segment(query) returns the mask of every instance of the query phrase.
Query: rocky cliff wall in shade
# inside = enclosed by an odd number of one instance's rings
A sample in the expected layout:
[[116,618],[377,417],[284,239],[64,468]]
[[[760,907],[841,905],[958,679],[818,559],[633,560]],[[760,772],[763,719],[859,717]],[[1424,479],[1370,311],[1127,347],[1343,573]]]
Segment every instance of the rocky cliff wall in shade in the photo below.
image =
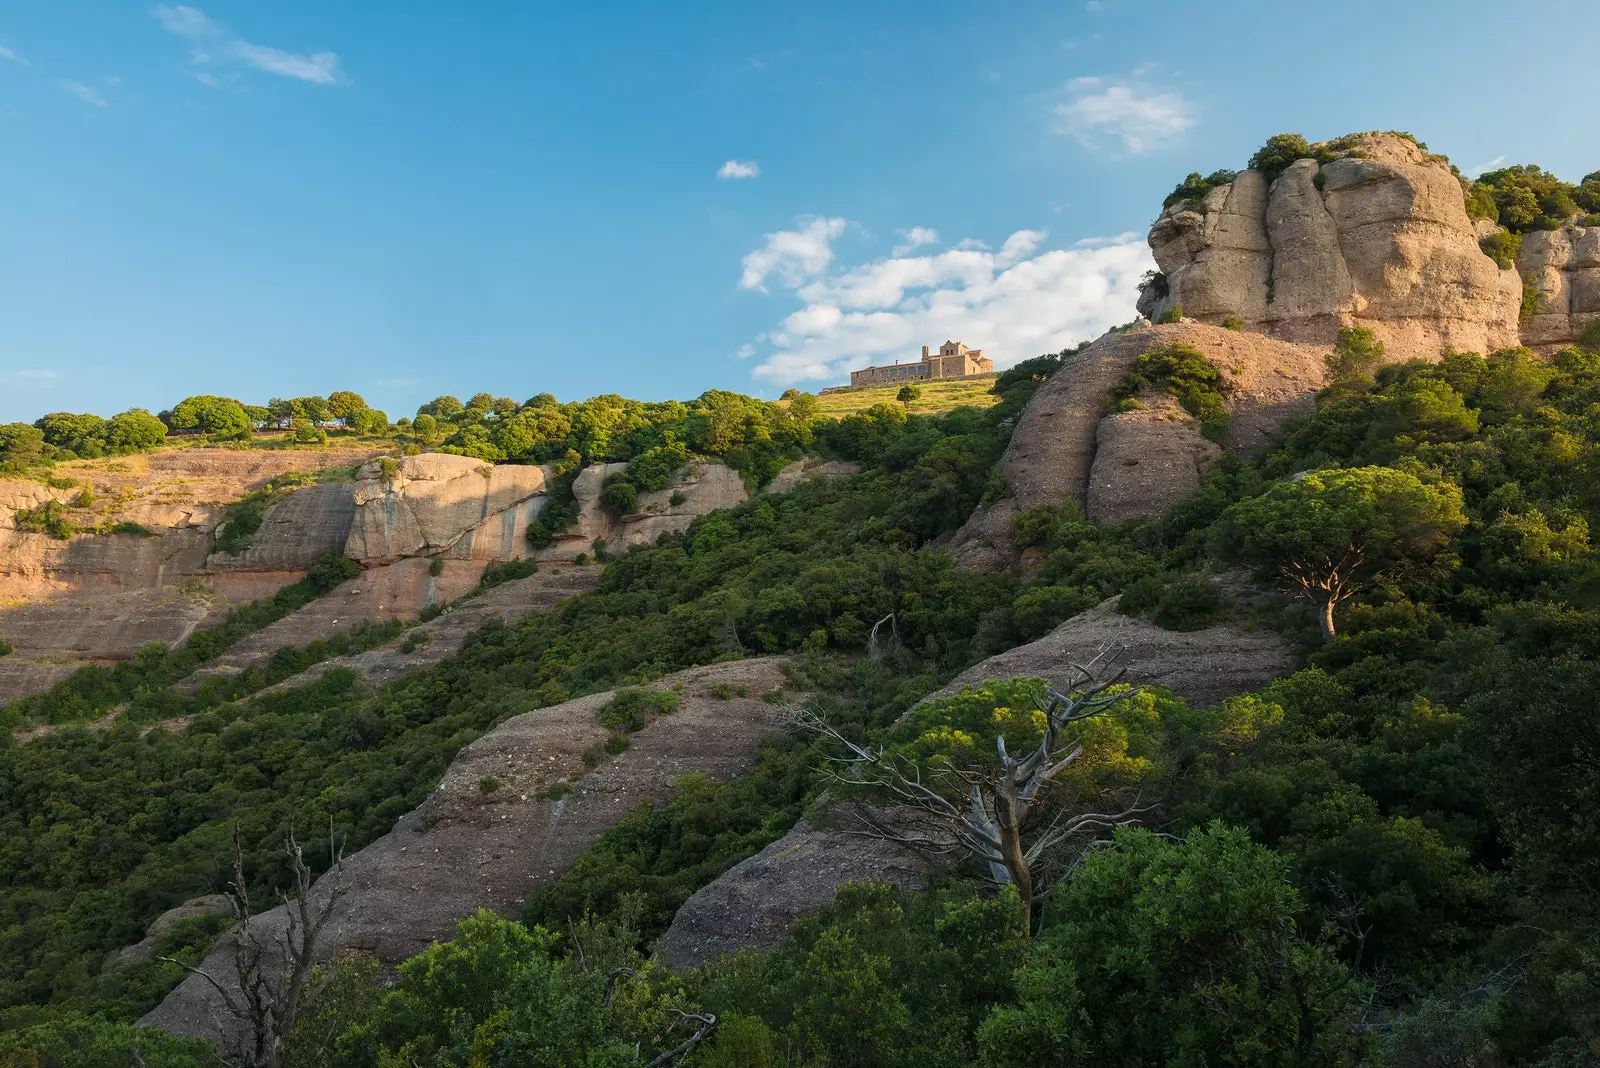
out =
[[1164,295],[1153,285],[1143,292],[1139,310],[1153,319],[1178,304],[1186,315],[1212,324],[1236,315],[1248,328],[1288,340],[1330,345],[1341,325],[1370,327],[1396,358],[1435,358],[1446,347],[1484,352],[1517,344],[1521,283],[1516,271],[1499,269],[1478,247],[1478,235],[1465,210],[1461,184],[1442,157],[1431,156],[1410,139],[1388,134],[1363,134],[1341,139],[1332,161],[1299,160],[1270,183],[1263,173],[1248,170],[1197,200],[1181,201],[1164,210],[1151,229],[1149,242],[1167,287]]

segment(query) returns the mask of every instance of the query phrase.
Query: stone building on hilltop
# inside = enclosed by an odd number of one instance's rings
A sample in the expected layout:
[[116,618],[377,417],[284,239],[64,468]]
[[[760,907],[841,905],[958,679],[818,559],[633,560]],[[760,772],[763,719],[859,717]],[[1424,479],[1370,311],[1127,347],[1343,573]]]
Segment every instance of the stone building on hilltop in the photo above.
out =
[[947,340],[936,353],[930,353],[930,346],[923,345],[920,362],[902,363],[865,368],[851,372],[851,386],[875,386],[904,384],[969,377],[994,373],[992,360],[984,357],[981,350],[969,349],[963,342]]

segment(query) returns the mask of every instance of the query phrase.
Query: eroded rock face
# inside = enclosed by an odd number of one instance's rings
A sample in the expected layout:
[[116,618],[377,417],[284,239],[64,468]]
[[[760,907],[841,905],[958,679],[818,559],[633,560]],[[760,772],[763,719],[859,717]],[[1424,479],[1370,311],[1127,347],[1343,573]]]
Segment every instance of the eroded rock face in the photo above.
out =
[[[691,967],[743,948],[765,949],[777,944],[794,919],[830,903],[839,887],[849,882],[888,881],[904,887],[918,887],[931,869],[929,859],[904,847],[852,833],[856,823],[847,806],[835,806],[820,829],[802,820],[787,835],[702,888],[681,907],[656,950],[672,968]],[[1168,632],[1146,621],[1117,614],[1114,598],[1067,621],[1041,639],[980,662],[925,700],[937,699],[992,680],[1040,676],[1059,686],[1069,684],[1072,663],[1126,668],[1129,682],[1168,686],[1198,708],[1250,691],[1293,669],[1293,653],[1277,635],[1224,625],[1188,633]]]
[[1146,392],[1136,399],[1145,406],[1137,410],[1105,416],[1098,425],[1095,457],[1089,475],[1085,511],[1090,521],[1099,524],[1115,523],[1135,518],[1156,518],[1173,502],[1198,489],[1200,477],[1220,453],[1220,447],[1202,436],[1198,422],[1169,395]]
[[1139,309],[1154,318],[1179,303],[1187,315],[1213,324],[1236,315],[1250,328],[1289,340],[1329,345],[1344,324],[1371,328],[1395,359],[1435,358],[1447,347],[1484,352],[1517,344],[1521,283],[1515,271],[1502,271],[1478,248],[1478,233],[1466,214],[1460,183],[1442,159],[1430,156],[1409,139],[1371,133],[1351,140],[1333,162],[1297,161],[1269,185],[1261,173],[1245,170],[1233,183],[1211,190],[1199,205],[1181,201],[1165,211],[1150,230],[1150,245],[1169,288],[1164,297],[1147,289]]
[[454,557],[473,558],[480,551],[483,559],[514,559],[526,554],[525,532],[530,519],[536,517],[537,507],[530,502],[544,495],[549,474],[540,466],[495,465],[469,457],[435,453],[404,457],[397,463],[395,475],[386,480],[380,464],[369,464],[360,471],[354,489],[355,513],[345,546],[346,554],[367,563],[387,562],[403,557],[448,552]]
[[1587,324],[1600,316],[1600,227],[1582,227],[1570,223],[1555,231],[1535,231],[1523,235],[1517,262],[1518,273],[1538,289],[1538,309],[1521,328],[1522,343],[1537,350],[1549,351],[1573,344]]
[[[988,508],[980,508],[953,537],[950,549],[961,567],[991,571],[1015,565],[1019,556],[1012,541],[1010,517],[1024,508],[1073,502],[1097,512],[1101,521],[1162,514],[1190,490],[1217,453],[1162,400],[1160,416],[1113,416],[1103,431],[1114,393],[1143,353],[1177,344],[1193,346],[1218,369],[1230,420],[1222,446],[1249,455],[1289,418],[1313,410],[1315,393],[1324,385],[1327,348],[1285,342],[1266,336],[1186,322],[1106,335],[1071,358],[1039,389],[1021,416],[1000,465],[1012,497]],[[1136,433],[1141,427],[1156,434],[1148,444],[1161,451],[1147,456]]]
[[[346,860],[343,882],[350,892],[338,902],[317,947],[322,960],[346,950],[368,951],[391,963],[413,956],[434,941],[453,938],[456,920],[484,907],[512,916],[531,893],[566,869],[593,840],[647,798],[664,799],[681,775],[694,770],[719,781],[747,769],[758,754],[761,741],[778,727],[772,709],[759,695],[784,684],[780,658],[758,658],[693,669],[656,680],[652,689],[681,688],[679,708],[632,735],[629,749],[586,772],[582,754],[608,737],[597,716],[612,694],[596,694],[513,717],[461,751],[430,798],[385,835]],[[208,1038],[227,1048],[229,1018],[210,984],[192,974],[139,1023]],[[222,939],[202,967],[223,983],[234,982],[230,940]],[[251,921],[270,944],[285,928],[281,906]],[[573,780],[573,790],[556,801],[539,795],[559,780]],[[718,684],[747,690],[750,696],[723,700],[711,692]],[[313,901],[326,901],[333,883],[326,875],[313,888]]]

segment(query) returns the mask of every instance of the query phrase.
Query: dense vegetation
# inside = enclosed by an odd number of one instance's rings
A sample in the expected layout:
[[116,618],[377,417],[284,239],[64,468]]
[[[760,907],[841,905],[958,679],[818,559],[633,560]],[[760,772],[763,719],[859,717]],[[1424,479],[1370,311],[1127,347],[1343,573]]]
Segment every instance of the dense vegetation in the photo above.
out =
[[[460,746],[513,713],[724,656],[794,650],[830,723],[918,758],[991,759],[993,734],[1027,740],[1036,684],[1007,682],[901,714],[961,666],[1032,637],[1115,591],[1178,627],[1229,613],[1208,572],[1246,564],[1271,581],[1306,557],[1353,553],[1364,564],[1320,641],[1313,605],[1266,602],[1247,618],[1300,639],[1305,663],[1289,677],[1206,710],[1151,691],[1085,733],[1086,763],[1061,788],[1062,804],[1081,804],[1112,782],[1149,802],[1145,825],[1065,860],[1037,916],[963,866],[922,895],[852,887],[767,956],[744,956],[671,977],[641,954],[690,891],[781,833],[818,794],[816,740],[776,738],[750,776],[721,785],[690,776],[670,800],[626,818],[513,920],[482,914],[405,966],[391,986],[357,961],[336,965],[294,1045],[293,1064],[641,1064],[677,1046],[699,1026],[676,1012],[716,1012],[720,1023],[689,1055],[700,1065],[1340,1064],[1585,1064],[1583,1046],[1600,1034],[1600,830],[1592,817],[1600,790],[1600,567],[1588,535],[1599,514],[1600,352],[1572,349],[1546,363],[1521,350],[1378,368],[1369,338],[1342,338],[1333,387],[1254,461],[1225,457],[1164,520],[1099,531],[1071,508],[1028,510],[1017,519],[1017,541],[1040,552],[1030,576],[962,574],[928,544],[1005,490],[993,469],[1020,402],[1061,360],[1046,356],[999,377],[1000,406],[927,419],[890,405],[811,429],[820,448],[863,461],[863,474],[749,502],[612,561],[596,590],[550,612],[480,632],[455,658],[366,696],[335,672],[308,688],[215,707],[178,731],[68,731],[0,750],[0,1027],[35,1027],[0,1041],[46,1052],[67,1047],[131,1041],[119,1027],[177,978],[176,966],[102,964],[159,910],[205,887],[237,819],[252,879],[282,886],[284,830],[328,820],[359,846],[418,803]],[[838,659],[893,610],[900,641],[880,659]],[[1144,369],[1152,385],[1182,390],[1182,353]],[[652,698],[635,690],[616,712],[624,730]],[[1340,522],[1300,529],[1291,520],[1317,508]]]

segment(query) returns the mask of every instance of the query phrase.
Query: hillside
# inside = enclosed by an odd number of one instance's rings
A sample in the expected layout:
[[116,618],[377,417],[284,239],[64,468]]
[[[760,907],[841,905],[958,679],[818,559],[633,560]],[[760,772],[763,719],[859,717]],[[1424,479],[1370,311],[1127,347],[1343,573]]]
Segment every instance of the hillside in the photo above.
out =
[[[1600,307],[1590,307],[1588,189],[1518,167],[1466,181],[1407,134],[1358,134],[1323,143],[1273,137],[1246,169],[1183,182],[1153,225],[1142,321],[974,382],[786,397],[775,404],[716,390],[686,402],[439,397],[395,423],[348,393],[262,405],[189,397],[164,418],[56,416],[1,428],[0,674],[15,696],[0,717],[0,1065],[461,1065],[593,1065],[1586,1064],[1600,1041],[1600,705],[1600,562],[1589,532],[1600,519]],[[247,445],[281,423],[300,444]]]

